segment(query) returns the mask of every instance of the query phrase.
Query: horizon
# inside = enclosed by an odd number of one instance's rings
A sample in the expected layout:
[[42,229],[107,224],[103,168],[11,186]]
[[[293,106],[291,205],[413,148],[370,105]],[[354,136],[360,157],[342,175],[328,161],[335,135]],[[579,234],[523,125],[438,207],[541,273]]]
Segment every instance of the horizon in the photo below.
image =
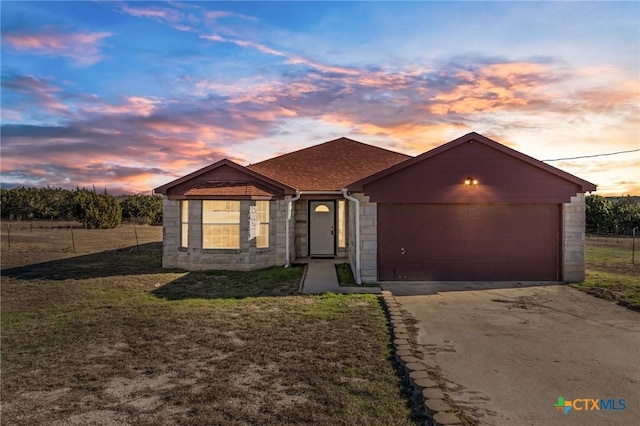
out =
[[153,189],[224,158],[246,165],[344,136],[368,144],[415,156],[473,131],[597,185],[596,196],[640,196],[640,17],[638,2],[428,2],[406,3],[368,2],[313,3],[253,2],[5,2],[0,3],[2,40],[2,187],[104,187],[112,194],[150,193]]

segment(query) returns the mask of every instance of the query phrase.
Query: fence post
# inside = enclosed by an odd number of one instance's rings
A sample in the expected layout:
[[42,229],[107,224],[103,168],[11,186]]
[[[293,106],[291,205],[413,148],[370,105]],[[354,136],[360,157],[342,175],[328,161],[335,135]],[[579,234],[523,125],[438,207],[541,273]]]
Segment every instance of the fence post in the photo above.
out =
[[632,231],[632,264],[635,264],[635,245],[636,233],[638,229],[638,227],[634,227]]
[[70,227],[72,242],[73,252],[76,253],[75,239],[74,236],[73,229],[74,228]]
[[136,241],[137,252],[140,252],[138,236],[137,231],[135,223],[133,226],[135,235]]
[[7,226],[7,230],[8,244],[8,249],[9,251],[11,250],[11,246],[10,229],[10,225],[8,222]]

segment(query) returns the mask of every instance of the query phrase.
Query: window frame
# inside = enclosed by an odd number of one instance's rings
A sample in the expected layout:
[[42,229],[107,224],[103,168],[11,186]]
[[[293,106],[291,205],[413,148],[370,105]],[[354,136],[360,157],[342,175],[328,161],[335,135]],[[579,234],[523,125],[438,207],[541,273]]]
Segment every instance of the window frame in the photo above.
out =
[[338,249],[345,249],[347,240],[346,229],[347,218],[346,217],[346,200],[337,200],[337,227],[338,233],[336,242]]
[[180,200],[179,206],[180,212],[180,225],[179,248],[188,248],[189,240],[189,200]]
[[[256,248],[263,249],[268,249],[270,246],[270,225],[271,205],[269,200],[259,200],[255,202],[256,210],[256,225],[258,232],[255,239]],[[261,203],[266,203],[266,221],[262,221],[261,218],[259,205],[265,205]],[[262,232],[263,227],[266,227],[266,233]],[[266,242],[264,244],[258,242],[262,240]]]
[[[202,250],[236,250],[240,249],[241,231],[241,212],[242,206],[240,200],[202,200],[202,215],[201,219],[202,239]],[[237,238],[234,246],[209,246],[205,245],[206,234],[205,229],[218,226],[235,226],[237,229]],[[209,202],[218,203],[216,202],[225,203],[232,203],[237,205],[237,210],[227,210],[226,212],[237,214],[237,222],[205,222],[206,203],[211,203]],[[223,212],[226,210],[212,210],[214,211]]]

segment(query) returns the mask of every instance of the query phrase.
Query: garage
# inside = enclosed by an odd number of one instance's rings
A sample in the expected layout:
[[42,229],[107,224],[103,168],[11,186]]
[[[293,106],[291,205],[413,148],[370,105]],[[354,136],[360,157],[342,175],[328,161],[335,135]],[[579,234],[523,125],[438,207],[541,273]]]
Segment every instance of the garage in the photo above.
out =
[[364,193],[364,214],[376,209],[375,221],[365,217],[363,231],[365,257],[364,268],[375,268],[376,279],[382,281],[582,281],[584,277],[584,193],[595,190],[595,185],[476,133],[471,133],[350,185],[349,191]]
[[507,280],[560,281],[560,228],[561,206],[557,204],[521,205],[497,204],[397,204],[384,203],[378,205],[378,255],[379,279],[383,281],[456,281],[483,280],[502,281]]

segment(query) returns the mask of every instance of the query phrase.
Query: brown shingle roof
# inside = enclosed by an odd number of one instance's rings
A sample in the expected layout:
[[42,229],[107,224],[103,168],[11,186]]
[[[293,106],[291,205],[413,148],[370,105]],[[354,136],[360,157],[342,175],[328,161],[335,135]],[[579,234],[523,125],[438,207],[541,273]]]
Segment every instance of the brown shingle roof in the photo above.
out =
[[248,166],[249,169],[299,190],[339,190],[354,182],[407,160],[410,156],[359,142],[344,137],[286,154]]

